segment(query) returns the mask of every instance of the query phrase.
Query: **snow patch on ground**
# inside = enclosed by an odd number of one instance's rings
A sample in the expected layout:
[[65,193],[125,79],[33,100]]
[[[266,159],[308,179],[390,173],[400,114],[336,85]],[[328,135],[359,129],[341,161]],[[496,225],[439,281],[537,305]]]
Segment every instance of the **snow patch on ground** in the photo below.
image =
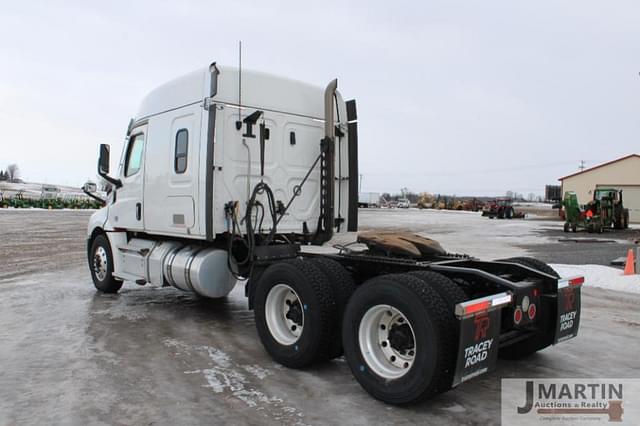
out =
[[574,265],[553,264],[549,265],[560,274],[561,277],[566,278],[576,276],[585,276],[585,286],[597,287],[617,291],[640,294],[640,275],[623,275],[623,271],[619,269],[600,265]]
[[242,368],[249,373],[261,380],[272,374],[270,371],[257,365],[253,364],[254,365],[243,365]]
[[[165,339],[162,343],[180,355],[190,355],[194,353],[205,353],[208,357],[208,365],[204,368],[184,371],[184,374],[202,374],[207,383],[202,386],[212,389],[213,393],[227,395],[241,401],[249,407],[256,410],[262,410],[269,413],[269,417],[286,424],[304,425],[303,420],[304,414],[296,408],[285,405],[284,400],[280,397],[268,395],[252,386],[251,380],[262,380],[274,374],[267,369],[254,364],[238,364],[225,352],[217,348],[209,346],[192,346],[174,339]],[[245,375],[241,370],[245,371],[250,376]]]

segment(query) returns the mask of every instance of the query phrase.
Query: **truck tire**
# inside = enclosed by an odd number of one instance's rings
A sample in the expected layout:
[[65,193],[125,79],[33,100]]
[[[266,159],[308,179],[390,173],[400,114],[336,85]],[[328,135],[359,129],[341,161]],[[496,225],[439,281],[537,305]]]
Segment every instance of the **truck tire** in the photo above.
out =
[[529,267],[553,276],[560,279],[560,275],[552,268],[546,263],[534,258],[526,257],[512,257],[514,258],[503,259],[499,261],[514,263]]
[[564,223],[563,231],[566,233],[568,233],[570,230],[570,224],[567,222]]
[[103,234],[98,234],[93,240],[90,251],[89,258],[89,266],[93,282],[96,289],[104,293],[117,293],[123,284],[123,281],[116,279],[113,275],[114,269],[112,252],[108,238]]
[[393,404],[407,404],[428,398],[444,390],[439,388],[441,376],[454,356],[453,336],[449,333],[450,313],[445,303],[436,291],[416,277],[406,274],[393,274],[374,277],[358,287],[347,305],[343,323],[343,343],[346,359],[355,378],[366,391],[383,402]]
[[[424,284],[433,288],[445,303],[449,311],[448,320],[448,325],[449,333],[452,337],[453,353],[457,354],[458,350],[459,336],[459,329],[458,322],[455,316],[455,306],[468,300],[467,296],[463,290],[453,281],[447,277],[439,273],[430,271],[415,271],[408,274],[419,278]],[[443,373],[438,387],[442,392],[451,389],[455,372],[456,362],[456,356],[450,358],[450,361]]]
[[303,368],[317,361],[323,361],[331,358],[331,346],[335,333],[337,316],[336,304],[330,282],[316,265],[308,261],[297,259],[289,261],[282,261],[269,266],[265,271],[258,282],[255,292],[254,306],[257,331],[264,347],[274,360],[285,366],[292,368]]
[[342,331],[342,321],[347,303],[356,288],[355,284],[352,277],[340,263],[332,259],[326,258],[313,258],[309,261],[316,265],[325,275],[331,285],[336,306],[337,321],[333,333],[329,355],[331,359],[342,355],[343,351],[341,335]]
[[[499,349],[498,357],[509,360],[517,360],[525,358],[540,350],[550,346],[553,342],[553,331],[544,326],[541,331],[530,337],[524,340],[509,346]],[[515,258],[503,259],[506,261],[523,265],[559,278],[559,274],[547,264],[537,259],[526,257],[513,257]]]
[[407,273],[408,275],[414,276],[433,288],[440,296],[444,301],[451,312],[453,312],[455,305],[468,300],[468,299],[464,291],[453,281],[447,277],[439,273],[431,271],[415,271]]

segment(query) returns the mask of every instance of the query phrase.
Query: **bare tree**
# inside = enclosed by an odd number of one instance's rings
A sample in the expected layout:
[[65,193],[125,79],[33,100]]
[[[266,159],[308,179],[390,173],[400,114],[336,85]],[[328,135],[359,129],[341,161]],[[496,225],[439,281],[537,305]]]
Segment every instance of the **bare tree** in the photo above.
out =
[[13,182],[19,178],[20,174],[19,168],[17,164],[10,164],[7,168],[6,172],[7,180],[11,182]]

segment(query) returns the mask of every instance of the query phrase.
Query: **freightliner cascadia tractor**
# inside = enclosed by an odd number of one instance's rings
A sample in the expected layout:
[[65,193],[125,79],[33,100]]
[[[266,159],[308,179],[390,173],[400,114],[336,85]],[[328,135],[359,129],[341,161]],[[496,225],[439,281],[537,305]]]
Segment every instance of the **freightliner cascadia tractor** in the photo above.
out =
[[[212,65],[158,87],[144,99],[136,116],[130,121],[118,170],[109,174],[109,145],[101,145],[97,172],[111,187],[103,208],[92,215],[88,228],[88,260],[94,284],[100,292],[116,293],[126,281],[140,285],[171,286],[212,298],[225,297],[241,280],[264,348],[276,362],[296,369],[344,355],[355,378],[370,395],[391,404],[405,404],[431,397],[493,369],[499,357],[516,359],[576,336],[579,326],[581,277],[562,280],[554,270],[538,260],[522,257],[490,262],[447,252],[433,239],[405,233],[365,233],[354,236],[352,244],[331,245],[335,234],[358,231],[358,143],[356,101],[345,101],[337,89],[337,79],[323,88],[272,75]],[[312,250],[321,244],[332,250]]]

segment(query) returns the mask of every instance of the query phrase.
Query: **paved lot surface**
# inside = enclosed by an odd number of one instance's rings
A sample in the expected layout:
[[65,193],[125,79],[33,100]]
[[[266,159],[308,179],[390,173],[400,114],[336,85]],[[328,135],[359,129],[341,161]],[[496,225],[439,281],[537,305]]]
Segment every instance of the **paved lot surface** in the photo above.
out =
[[[429,402],[406,408],[389,407],[369,397],[354,380],[342,358],[304,371],[288,370],[274,363],[262,349],[253,324],[253,313],[247,310],[241,284],[223,301],[209,301],[171,289],[154,289],[127,284],[118,295],[99,295],[94,290],[85,264],[84,229],[89,214],[85,212],[38,212],[0,211],[0,424],[234,424],[499,424],[500,378],[521,377],[636,377],[640,368],[640,319],[639,296],[593,288],[584,290],[582,325],[579,337],[535,355],[525,362],[501,362],[496,372],[477,378]],[[544,229],[558,226],[556,222],[524,221],[481,221],[473,215],[413,211],[366,211],[361,214],[362,228],[405,228],[440,239],[448,250],[492,258],[549,250],[543,247],[558,244]],[[580,252],[575,252],[575,263],[580,263]]]

